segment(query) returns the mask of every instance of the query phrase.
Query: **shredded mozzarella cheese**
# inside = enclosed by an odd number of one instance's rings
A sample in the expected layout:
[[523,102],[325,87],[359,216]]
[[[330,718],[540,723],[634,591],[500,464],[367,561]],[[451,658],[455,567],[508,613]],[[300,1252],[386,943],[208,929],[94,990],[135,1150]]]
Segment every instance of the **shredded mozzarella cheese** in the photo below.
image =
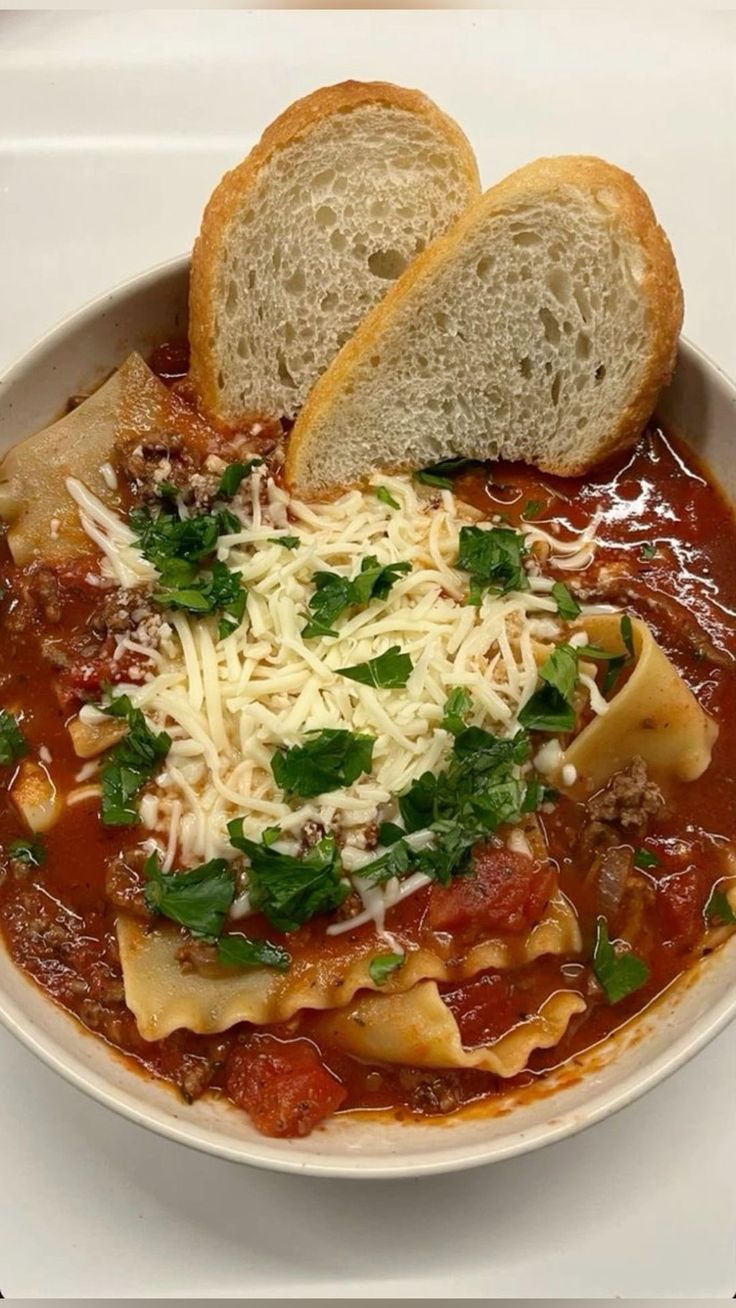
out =
[[[344,864],[363,900],[364,909],[348,926],[372,919],[381,931],[387,908],[427,883],[419,874],[378,889],[361,886],[360,867],[382,851],[366,849],[365,831],[381,819],[383,808],[421,773],[444,765],[453,738],[441,726],[445,701],[453,687],[465,688],[473,706],[467,721],[510,736],[516,729],[519,709],[533,693],[538,678],[534,644],[556,619],[548,578],[531,576],[531,589],[499,596],[485,593],[479,606],[466,605],[467,576],[455,568],[460,527],[478,514],[446,490],[438,501],[417,490],[410,477],[376,477],[400,505],[396,511],[377,499],[374,488],[350,491],[331,503],[307,504],[296,500],[258,468],[232,505],[241,529],[219,538],[217,557],[240,574],[247,591],[247,616],[237,631],[218,641],[216,620],[171,614],[172,643],[157,654],[141,683],[124,688],[153,724],[170,732],[173,744],[153,795],[145,798],[141,817],[164,853],[164,869],[215,857],[234,858],[225,827],[234,816],[243,816],[245,834],[257,840],[268,825],[297,836],[308,819],[342,835]],[[372,772],[350,785],[306,803],[288,803],[272,777],[271,762],[275,749],[303,743],[306,732],[337,727],[375,737]],[[304,640],[302,633],[315,571],[330,570],[351,578],[369,553],[382,565],[407,561],[412,569],[396,581],[387,598],[347,612],[333,624],[338,636]],[[150,583],[156,573],[138,551],[130,528],[72,477],[66,483],[78,506],[83,527],[104,552],[104,565],[122,586]],[[412,659],[414,669],[404,689],[381,690],[343,678],[337,670],[373,659],[397,643]],[[534,528],[526,533],[526,540],[548,539],[556,559],[573,558],[594,548],[591,529],[576,541],[562,542]],[[299,536],[299,547],[288,552],[271,539],[276,530]],[[235,900],[234,917],[249,912],[247,893]],[[94,721],[97,715],[87,707],[81,716]]]

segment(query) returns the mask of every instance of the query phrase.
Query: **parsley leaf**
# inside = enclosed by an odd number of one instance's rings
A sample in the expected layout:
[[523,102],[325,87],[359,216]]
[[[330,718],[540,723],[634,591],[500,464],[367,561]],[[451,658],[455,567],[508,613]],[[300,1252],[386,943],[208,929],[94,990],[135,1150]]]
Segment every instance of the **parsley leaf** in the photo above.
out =
[[445,702],[441,727],[457,737],[465,728],[465,719],[471,708],[471,698],[463,688],[453,688]]
[[[457,735],[448,769],[436,775],[425,771],[397,801],[407,833],[430,828],[435,838],[434,845],[417,853],[410,851],[410,866],[446,883],[454,875],[469,870],[472,846],[496,830],[501,823],[518,821],[522,813],[529,810],[528,797],[531,783],[518,777],[517,768],[528,759],[529,743],[525,731],[518,732],[514,738],[501,740],[480,728],[472,727]],[[532,788],[532,798],[542,798],[542,792],[537,782]],[[369,874],[374,864],[361,868],[361,875]],[[400,847],[392,845],[391,854]]]
[[[163,588],[153,593],[152,600],[163,608],[180,609],[204,615],[219,612],[223,615],[219,624],[218,635],[221,639],[235,631],[244,617],[247,595],[239,572],[229,570],[224,563],[218,561],[213,564],[211,573],[201,573],[184,586]],[[172,569],[165,569],[161,577],[163,583],[172,577]]]
[[412,784],[408,791],[399,797],[398,802],[400,813],[407,831],[412,832],[429,828],[434,820],[437,796],[438,778],[435,774],[428,771],[421,774]]
[[378,486],[375,492],[378,500],[394,510],[398,510],[400,506],[399,502],[393,497],[387,488],[383,486]]
[[546,684],[535,692],[519,712],[518,719],[521,725],[529,730],[536,730],[548,732],[567,732],[573,729],[575,721],[572,699],[578,675],[578,651],[568,644],[562,644],[554,650],[539,671],[540,679]]
[[280,545],[290,551],[297,549],[301,542],[300,537],[291,535],[285,535],[281,536],[268,537],[270,542]]
[[470,588],[467,602],[476,606],[480,604],[483,590],[488,589],[495,593],[505,594],[512,590],[523,591],[530,587],[523,565],[524,547],[522,535],[512,529],[501,527],[486,529],[476,526],[462,526],[459,536],[459,550],[456,566],[470,573]]
[[222,474],[218,489],[218,496],[225,498],[232,498],[236,493],[245,477],[249,475],[254,468],[263,464],[265,459],[259,457],[255,457],[245,462],[234,462],[228,465]]
[[420,483],[438,489],[453,489],[452,477],[475,465],[477,461],[464,458],[448,458],[426,468],[414,472],[414,479]]
[[237,629],[245,613],[246,595],[240,573],[229,570],[222,561],[214,561],[209,569],[203,566],[208,557],[214,553],[220,535],[238,531],[240,523],[228,510],[181,519],[168,507],[163,507],[155,518],[147,507],[133,509],[130,515],[130,523],[137,535],[139,548],[159,573],[159,587],[150,598],[159,606],[204,615],[220,612],[223,616],[219,626],[220,640]]
[[632,952],[616,952],[609,939],[607,923],[605,917],[599,917],[597,921],[596,935],[593,954],[593,969],[596,977],[603,988],[609,1003],[615,1004],[646,984],[649,976],[649,970],[645,962]]
[[725,891],[716,885],[713,889],[704,910],[706,919],[710,924],[721,925],[736,925],[736,913],[732,907]]
[[[549,797],[537,778],[520,779],[517,768],[528,759],[529,741],[523,730],[512,739],[501,740],[479,728],[466,728],[456,739],[450,763],[446,770],[436,775],[429,772],[423,773],[397,801],[405,828],[392,823],[383,823],[379,829],[379,841],[389,846],[385,853],[361,868],[359,875],[370,884],[380,884],[410,872],[420,871],[446,885],[453,876],[470,871],[473,845],[493,833],[501,823],[514,822]],[[407,835],[418,830],[430,830],[434,844],[415,851],[406,839]]]
[[338,674],[357,682],[377,688],[394,689],[405,687],[413,669],[410,656],[401,652],[396,644],[379,656],[361,664],[335,670]]
[[651,852],[643,848],[637,848],[634,853],[634,857],[633,861],[636,868],[643,870],[652,868],[659,865],[660,861],[659,857]]
[[351,784],[362,774],[371,770],[374,741],[372,736],[355,734],[347,730],[327,729],[321,731],[303,745],[274,752],[271,764],[274,778],[286,795],[298,795],[305,798],[323,794]]
[[211,938],[219,936],[235,895],[234,873],[225,859],[213,859],[186,872],[165,873],[160,870],[157,853],[152,853],[143,868],[147,880],[144,892],[147,905],[152,913],[160,914],[185,927],[194,935]]
[[573,620],[580,614],[581,608],[577,601],[570,591],[566,584],[562,582],[556,582],[552,588],[551,594],[557,605],[557,609],[560,616],[567,621]]
[[545,507],[545,501],[535,499],[531,499],[526,502],[522,511],[521,516],[524,520],[532,520],[539,516]]
[[251,906],[265,914],[277,929],[286,932],[293,931],[318,913],[324,913],[338,907],[350,892],[349,883],[343,879],[339,852],[333,835],[326,836],[301,857],[282,854],[262,843],[258,843],[243,836],[243,819],[235,819],[228,824],[228,832],[232,845],[245,854],[250,862],[248,874]]
[[374,956],[369,965],[369,974],[375,985],[380,986],[384,985],[392,973],[401,967],[405,961],[405,955],[396,953],[386,953]]
[[308,602],[309,614],[305,615],[308,619],[301,631],[304,639],[338,635],[332,628],[332,623],[352,602],[352,590],[350,580],[333,573],[325,571],[319,571],[314,574],[315,591]]
[[379,825],[378,832],[378,840],[379,844],[389,847],[404,837],[406,833],[403,828],[394,823],[388,822],[383,822]]
[[388,850],[382,855],[368,863],[363,865],[355,875],[360,879],[371,885],[383,884],[395,878],[400,878],[408,871],[413,861],[413,852],[404,839],[405,832],[401,830],[401,839],[393,842]]
[[6,852],[9,858],[23,862],[29,866],[38,868],[46,862],[46,852],[44,843],[41,837],[37,835],[29,837],[20,838],[10,841],[6,847]]
[[385,599],[400,576],[411,571],[411,564],[405,560],[381,566],[375,556],[369,556],[362,561],[360,572],[351,583],[353,596],[352,603],[358,605],[365,605],[373,598]]
[[115,698],[103,711],[110,716],[127,719],[129,731],[108,753],[100,774],[102,795],[101,802],[101,820],[105,826],[131,826],[138,822],[138,809],[132,801],[140,789],[154,774],[170,750],[171,740],[166,732],[155,733],[150,730],[141,711],[133,706],[127,694]]
[[642,544],[640,552],[642,559],[649,560],[653,559],[657,555],[658,547],[656,543],[647,542]]
[[256,939],[237,934],[227,934],[220,937],[217,945],[218,961],[222,967],[243,968],[258,966],[268,966],[283,972],[288,971],[291,963],[291,955],[282,947],[263,939]]
[[315,590],[308,603],[309,611],[308,620],[302,631],[303,638],[337,635],[331,625],[347,608],[366,605],[374,598],[385,599],[399,576],[412,570],[409,562],[398,562],[386,565],[380,565],[376,556],[370,555],[362,560],[360,571],[352,580],[328,571],[318,571],[314,575]]
[[633,631],[631,620],[627,614],[621,618],[620,627],[620,633],[627,652],[610,659],[607,671],[601,685],[601,691],[604,696],[608,695],[613,689],[621,671],[634,656]]
[[12,714],[5,710],[0,710],[0,765],[7,765],[15,762],[27,752],[28,747],[27,742],[18,725],[16,717]]
[[154,516],[147,506],[136,507],[129,513],[129,522],[138,539],[137,543],[145,558],[162,572],[172,560],[196,563],[213,553],[220,535],[227,534],[238,530],[240,525],[237,519],[227,510],[193,516],[182,520],[171,506],[165,505]]

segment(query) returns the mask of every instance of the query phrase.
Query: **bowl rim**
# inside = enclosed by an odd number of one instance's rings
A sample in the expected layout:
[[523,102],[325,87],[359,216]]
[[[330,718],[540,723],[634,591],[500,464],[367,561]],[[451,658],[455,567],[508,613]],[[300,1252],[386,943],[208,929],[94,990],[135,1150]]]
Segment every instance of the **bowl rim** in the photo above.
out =
[[[37,1033],[20,1003],[0,989],[0,1022],[27,1049],[64,1080],[124,1118],[170,1140],[218,1158],[279,1172],[344,1179],[407,1179],[469,1169],[508,1159],[561,1141],[622,1110],[687,1063],[736,1016],[736,983],[699,1019],[664,1048],[643,1068],[634,1068],[617,1086],[594,1090],[586,1105],[555,1111],[554,1120],[515,1130],[502,1139],[480,1140],[434,1150],[423,1158],[401,1153],[368,1156],[349,1153],[320,1155],[319,1149],[288,1155],[288,1141],[274,1142],[265,1137],[255,1142],[226,1136],[167,1110],[163,1086],[160,1106],[144,1105],[134,1091],[114,1086],[104,1074],[87,1067],[80,1057],[65,1052],[51,1033]],[[186,272],[191,257],[184,253],[123,280],[64,316],[4,369],[0,378],[0,393],[37,362],[39,356],[71,327],[81,327],[118,297]],[[699,364],[736,399],[736,385],[707,354],[684,337],[679,338],[679,351],[690,363]],[[75,1028],[80,1037],[102,1043],[61,1007],[54,1005],[56,1012]],[[23,980],[50,1004],[55,1004],[28,975],[17,969]],[[107,1056],[126,1061],[110,1048]],[[136,1069],[129,1070],[131,1078],[141,1075]],[[312,1137],[318,1147],[319,1132]]]

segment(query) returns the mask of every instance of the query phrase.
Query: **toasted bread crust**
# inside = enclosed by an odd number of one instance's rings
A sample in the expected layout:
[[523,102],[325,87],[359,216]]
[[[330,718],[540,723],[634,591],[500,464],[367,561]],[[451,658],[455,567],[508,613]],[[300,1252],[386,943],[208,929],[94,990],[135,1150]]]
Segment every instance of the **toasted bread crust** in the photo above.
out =
[[374,350],[378,339],[389,320],[436,271],[451,259],[458,245],[479,220],[502,214],[524,200],[536,200],[567,187],[589,192],[615,195],[617,218],[644,253],[647,264],[640,291],[649,305],[654,330],[650,357],[644,377],[617,422],[594,456],[573,464],[538,463],[543,471],[559,475],[581,475],[609,456],[634,442],[654,409],[657,396],[672,375],[683,314],[683,294],[672,249],[646,195],[630,173],[593,156],[562,156],[554,158],[541,158],[516,171],[486,192],[466,210],[449,232],[435,239],[409,266],[370,313],[313,388],[290,435],[285,470],[287,484],[304,495],[310,493],[302,478],[313,428],[343,391],[358,363]]
[[305,136],[313,126],[336,114],[348,113],[364,105],[379,104],[409,112],[425,119],[454,146],[462,160],[468,181],[478,190],[479,178],[476,160],[468,139],[457,124],[421,92],[382,82],[347,81],[330,87],[322,88],[293,103],[266,128],[260,140],[243,161],[223,176],[205,208],[199,234],[193,247],[189,300],[190,378],[204,409],[217,414],[216,366],[210,344],[213,335],[217,274],[220,253],[233,217],[248,198],[261,170],[274,155]]

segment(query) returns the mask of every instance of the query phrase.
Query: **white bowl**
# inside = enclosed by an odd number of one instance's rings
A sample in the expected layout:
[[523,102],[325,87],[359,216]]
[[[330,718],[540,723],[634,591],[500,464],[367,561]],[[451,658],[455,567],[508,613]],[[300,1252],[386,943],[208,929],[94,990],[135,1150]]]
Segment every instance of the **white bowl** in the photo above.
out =
[[[362,1114],[339,1116],[304,1140],[277,1141],[259,1136],[243,1113],[212,1097],[185,1107],[172,1089],[129,1068],[126,1062],[60,1010],[0,952],[0,1017],[11,1032],[51,1067],[93,1097],[140,1124],[187,1145],[233,1160],[280,1170],[343,1177],[415,1176],[479,1165],[538,1148],[587,1127],[634,1100],[692,1057],[736,1015],[736,940],[732,940],[624,1031],[544,1083],[543,1093],[518,1092],[487,1108],[470,1110],[439,1122],[396,1123],[381,1115]],[[156,342],[186,330],[188,259],[181,258],[134,279],[83,309],[50,332],[0,382],[0,452],[57,417],[71,395],[97,384],[135,347],[145,352]],[[686,342],[681,344],[676,380],[661,399],[660,414],[701,452],[732,497],[736,500],[736,389],[711,362]]]

